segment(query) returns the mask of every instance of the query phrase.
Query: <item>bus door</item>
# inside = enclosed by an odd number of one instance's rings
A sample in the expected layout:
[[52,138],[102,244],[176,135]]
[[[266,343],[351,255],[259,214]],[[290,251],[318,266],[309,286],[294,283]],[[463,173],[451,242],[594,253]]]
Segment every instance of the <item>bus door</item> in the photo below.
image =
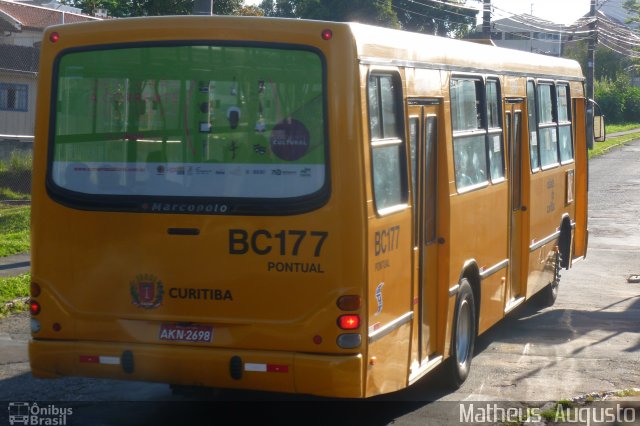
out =
[[[408,103],[409,118],[412,191],[413,215],[413,274],[416,291],[414,305],[417,301],[417,350],[412,352],[421,369],[428,365],[429,357],[436,351],[436,313],[437,253],[438,247],[436,235],[437,215],[437,196],[436,189],[438,140],[440,100],[431,98],[409,98]],[[412,370],[412,374],[420,373]]]
[[523,98],[507,98],[505,102],[505,136],[507,140],[508,156],[510,212],[509,217],[509,283],[507,287],[505,312],[509,311],[523,301],[525,289],[524,285],[526,278],[523,274],[524,270],[522,248],[523,244],[526,240],[523,236],[523,218],[526,208],[523,204],[522,190],[523,186],[523,159],[522,146],[523,142],[522,129],[524,102]]

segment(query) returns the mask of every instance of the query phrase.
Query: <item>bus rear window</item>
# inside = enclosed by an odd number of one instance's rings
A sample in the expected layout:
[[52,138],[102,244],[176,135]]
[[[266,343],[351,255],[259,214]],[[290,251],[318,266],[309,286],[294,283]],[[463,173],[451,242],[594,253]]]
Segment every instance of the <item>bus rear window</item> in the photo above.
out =
[[53,189],[104,202],[104,195],[111,201],[124,197],[210,197],[234,200],[262,199],[268,204],[312,198],[326,188],[326,151],[323,60],[315,51],[272,47],[204,45],[175,46],[154,45],[97,50],[71,51],[57,60],[51,160],[49,180]]

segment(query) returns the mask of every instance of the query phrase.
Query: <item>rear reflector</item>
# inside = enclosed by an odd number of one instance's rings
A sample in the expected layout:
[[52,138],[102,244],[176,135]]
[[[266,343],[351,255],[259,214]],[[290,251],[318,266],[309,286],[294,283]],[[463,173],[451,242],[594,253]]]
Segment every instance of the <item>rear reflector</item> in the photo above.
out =
[[120,357],[110,356],[86,355],[79,355],[79,362],[84,363],[91,363],[111,365],[120,365]]
[[254,372],[270,372],[287,373],[289,370],[289,366],[287,365],[270,364],[252,363],[244,363],[244,370]]
[[40,332],[41,328],[41,324],[40,323],[37,319],[33,318],[31,318],[31,332],[35,334],[36,333]]
[[340,348],[347,349],[353,349],[359,347],[362,339],[360,334],[340,334],[337,339],[337,344]]

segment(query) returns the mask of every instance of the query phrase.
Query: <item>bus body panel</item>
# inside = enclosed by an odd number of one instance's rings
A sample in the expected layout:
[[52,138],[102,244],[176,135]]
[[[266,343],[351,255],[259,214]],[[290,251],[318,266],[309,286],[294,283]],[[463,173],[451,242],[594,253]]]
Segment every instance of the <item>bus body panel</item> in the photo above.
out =
[[[297,353],[258,351],[247,351],[232,349],[208,349],[185,346],[160,347],[156,345],[65,341],[57,340],[46,341],[36,340],[29,343],[29,354],[33,364],[32,375],[42,378],[52,378],[66,376],[79,376],[168,383],[190,386],[207,386],[229,388],[262,390],[292,393],[296,392],[347,398],[363,397],[361,376],[363,358],[359,355],[320,355]],[[120,364],[123,354],[128,351],[134,353],[132,371],[124,371]],[[244,361],[237,378],[232,377],[230,362],[236,356]]]
[[[575,174],[575,189],[574,193],[575,201],[575,222],[574,249],[573,258],[585,258],[587,253],[588,229],[588,154],[586,144],[586,132],[584,120],[580,120],[576,119],[575,136],[576,163]],[[574,117],[584,117],[586,107],[584,98],[574,98]],[[580,85],[571,85],[574,92],[583,87]]]
[[[567,172],[574,170],[574,163],[535,173],[531,178],[531,188],[529,205],[532,205],[530,216],[531,220],[530,224],[529,275],[527,291],[527,297],[531,296],[548,284],[553,280],[556,248],[558,244],[559,231],[564,215],[568,215],[571,221],[575,216],[575,208],[573,204],[566,204]],[[538,247],[539,242],[551,239],[550,241]]]
[[[241,216],[102,212],[68,207],[49,198],[45,185],[49,116],[47,102],[39,103],[34,182],[32,280],[42,287],[41,331],[35,337],[31,367],[41,375],[56,373],[56,367],[39,354],[48,339],[121,342],[122,348],[145,346],[152,352],[187,349],[231,352],[258,351],[280,351],[292,358],[299,353],[317,353],[316,361],[305,361],[308,368],[300,373],[306,380],[324,368],[316,367],[324,356],[354,356],[366,346],[344,349],[337,346],[337,337],[345,332],[336,325],[342,313],[335,303],[343,295],[360,295],[365,310],[364,180],[361,147],[345,141],[359,141],[359,116],[351,107],[359,101],[350,89],[358,78],[351,37],[345,25],[332,26],[334,43],[327,43],[319,36],[328,23],[318,23],[302,32],[294,30],[296,46],[312,46],[328,58],[326,95],[334,101],[327,105],[327,121],[335,124],[327,128],[331,197],[317,212],[285,216]],[[245,40],[250,21],[230,19],[215,21],[221,26],[212,32],[210,18],[162,19],[166,31],[157,33],[157,23],[139,19],[133,34],[125,21],[109,23],[110,44],[170,40],[180,33],[180,40]],[[42,63],[53,63],[56,55],[80,41],[87,47],[104,44],[102,36],[91,27],[69,25],[50,29],[45,35]],[[274,36],[281,24],[269,20],[258,37],[261,43],[291,44],[291,33],[284,31]],[[361,362],[349,363],[357,391],[348,390],[348,396],[362,396],[363,371]],[[52,98],[52,84],[40,84],[40,99]],[[184,333],[212,336],[195,342],[182,341]],[[41,77],[43,82],[54,81],[51,69],[43,66]],[[171,234],[170,229],[197,230],[197,235]],[[47,39],[54,30],[61,35],[54,46]],[[349,333],[357,334],[367,329],[365,322]],[[192,381],[197,370],[192,370],[183,380]],[[282,391],[270,385],[255,385]],[[211,379],[207,385],[218,385]]]

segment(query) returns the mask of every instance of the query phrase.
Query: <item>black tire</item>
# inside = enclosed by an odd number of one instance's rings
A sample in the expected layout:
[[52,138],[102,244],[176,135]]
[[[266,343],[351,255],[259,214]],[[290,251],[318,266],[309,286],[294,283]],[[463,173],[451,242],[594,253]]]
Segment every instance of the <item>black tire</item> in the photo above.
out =
[[475,300],[471,286],[465,277],[460,282],[454,314],[452,331],[451,350],[451,356],[449,360],[449,381],[452,386],[457,389],[463,384],[469,373],[474,352],[474,345],[477,332]]

